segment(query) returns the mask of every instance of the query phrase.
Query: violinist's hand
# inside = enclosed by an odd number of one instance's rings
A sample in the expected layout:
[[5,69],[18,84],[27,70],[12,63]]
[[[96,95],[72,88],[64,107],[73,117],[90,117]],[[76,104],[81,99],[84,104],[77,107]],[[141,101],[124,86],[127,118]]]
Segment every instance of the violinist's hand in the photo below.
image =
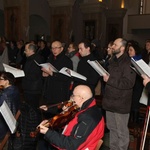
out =
[[69,99],[66,104],[62,107],[62,110],[65,112],[69,110],[67,109],[71,108],[69,107],[73,105],[73,101],[70,97],[70,101]]
[[45,68],[40,69],[44,72],[41,74],[45,77],[49,76],[49,75],[53,76],[53,71],[49,68],[45,69]]
[[62,108],[62,109],[64,112],[68,111],[68,107],[64,105]]
[[39,108],[42,110],[47,111],[48,109],[47,105],[41,105]]
[[146,75],[143,74],[141,75],[143,79],[143,85],[146,86],[149,81],[150,83],[150,78]]
[[110,76],[106,74],[103,76],[103,79],[106,83],[108,81],[109,77]]
[[50,128],[46,127],[46,123],[48,123],[48,120],[46,120],[42,121],[39,125],[38,128],[40,128],[40,133],[45,134],[46,134],[46,133],[49,129]]

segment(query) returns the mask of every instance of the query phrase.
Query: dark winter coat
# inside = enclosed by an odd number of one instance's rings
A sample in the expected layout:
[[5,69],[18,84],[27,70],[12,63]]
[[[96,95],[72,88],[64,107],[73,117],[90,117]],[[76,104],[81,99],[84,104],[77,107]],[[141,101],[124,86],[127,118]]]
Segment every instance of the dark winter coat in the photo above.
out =
[[[49,76],[45,78],[44,85],[44,89],[43,96],[45,100],[45,103],[49,104],[53,104],[68,100],[69,100],[69,91],[71,80],[71,78],[67,76],[60,73],[55,72],[54,71],[53,76]],[[61,52],[58,56],[54,57],[54,55],[50,55],[48,62],[50,62],[58,71],[65,67],[72,69],[73,68],[72,63],[72,61],[66,56],[64,52]]]
[[40,55],[36,54],[34,54],[29,57],[28,56],[24,67],[25,76],[22,80],[22,85],[24,92],[28,93],[37,94],[41,93],[43,85],[43,79],[42,74],[41,67],[38,66],[35,62],[36,60],[39,64],[42,63],[43,63],[43,59]]
[[77,71],[80,74],[86,77],[87,79],[86,81],[75,78],[74,81],[74,87],[78,85],[82,84],[86,85],[90,87],[94,95],[95,91],[95,88],[98,82],[98,81],[100,78],[99,74],[88,64],[87,60],[96,60],[94,56],[91,53],[90,55],[82,57],[81,58],[78,64]]
[[108,67],[108,71],[110,74],[110,76],[107,82],[106,83],[105,90],[105,94],[102,103],[104,109],[108,111],[125,114],[130,112],[130,110],[132,99],[132,92],[135,81],[135,76],[136,76],[135,72],[131,69],[130,64],[131,66],[131,61],[127,54],[125,52],[123,55],[118,58],[115,57],[111,59],[111,60]]
[[103,137],[104,133],[104,120],[102,116],[101,109],[96,106],[96,102],[95,100],[91,98],[82,105],[81,109],[76,115],[69,123],[65,129],[66,130],[62,133],[59,133],[53,130],[48,130],[48,131],[45,135],[45,139],[51,143],[52,144],[56,145],[58,149],[71,150],[84,150],[86,149],[91,150],[95,150],[96,147],[99,140]]
[[[4,90],[0,95],[0,106],[2,105],[4,101],[5,101],[13,114],[15,117],[15,115],[19,109],[20,107],[20,95],[18,89],[14,86],[9,86],[8,88],[4,89]],[[2,139],[8,130],[8,126],[5,121],[2,115],[0,113],[0,139]]]

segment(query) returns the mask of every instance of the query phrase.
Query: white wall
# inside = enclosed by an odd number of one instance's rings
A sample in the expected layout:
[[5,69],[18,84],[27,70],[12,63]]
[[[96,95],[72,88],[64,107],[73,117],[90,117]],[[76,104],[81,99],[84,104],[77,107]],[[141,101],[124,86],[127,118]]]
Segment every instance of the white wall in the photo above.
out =
[[[140,0],[128,0],[125,5],[127,9],[127,12],[124,18],[123,27],[123,37],[129,40],[132,40],[130,39],[138,41],[141,45],[142,46],[144,46],[145,42],[145,40],[150,38],[150,29],[140,29],[136,30],[131,33],[128,32],[128,15],[138,15],[139,13],[139,6]],[[150,11],[150,6],[149,9]],[[146,1],[149,1],[150,2],[149,0]],[[146,22],[145,23],[146,25]]]

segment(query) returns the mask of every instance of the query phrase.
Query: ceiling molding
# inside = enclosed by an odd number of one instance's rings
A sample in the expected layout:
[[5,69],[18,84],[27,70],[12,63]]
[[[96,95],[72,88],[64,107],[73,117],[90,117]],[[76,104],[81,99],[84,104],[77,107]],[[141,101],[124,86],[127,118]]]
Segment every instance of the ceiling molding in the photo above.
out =
[[56,7],[69,6],[73,6],[76,0],[47,0],[49,4],[50,7]]
[[107,18],[124,18],[125,15],[127,11],[127,9],[123,9],[119,8],[121,9],[106,9],[105,14]]
[[102,10],[106,8],[102,6],[104,5],[102,5],[98,2],[90,2],[88,3],[81,3],[80,6],[82,12],[85,13],[96,13],[104,11]]

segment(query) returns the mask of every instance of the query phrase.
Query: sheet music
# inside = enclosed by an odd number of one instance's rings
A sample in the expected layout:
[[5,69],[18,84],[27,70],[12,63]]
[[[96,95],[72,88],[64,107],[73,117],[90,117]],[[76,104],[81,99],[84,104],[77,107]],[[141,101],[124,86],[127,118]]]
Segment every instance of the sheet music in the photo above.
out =
[[93,61],[88,60],[87,62],[91,65],[100,76],[103,76],[107,74],[108,76],[109,74],[100,64],[97,60]]
[[6,72],[9,72],[13,74],[15,78],[22,77],[24,77],[25,76],[24,71],[13,67],[3,63],[4,69]]
[[150,69],[149,65],[145,63],[142,59],[136,61],[132,58],[131,57],[131,62],[137,71],[140,75],[144,74],[148,76],[149,78],[150,76]]
[[38,62],[34,60],[37,65],[46,69],[50,68],[53,72],[58,72],[58,71],[52,64],[48,63],[39,64]]
[[147,106],[148,100],[148,92],[145,88],[144,86],[139,102],[142,104],[143,104]]
[[0,108],[0,111],[9,128],[12,134],[15,133],[17,125],[17,122],[12,113],[6,102],[4,101]]
[[86,77],[70,69],[66,67],[64,67],[58,72],[61,73],[70,77],[75,77],[86,81],[88,79]]
[[51,64],[50,63],[46,63],[40,64],[34,60],[37,65],[45,68],[45,69],[49,68],[54,72],[61,73],[69,77],[75,77],[83,80],[87,80],[88,79],[84,76],[66,67],[64,67],[59,71]]

